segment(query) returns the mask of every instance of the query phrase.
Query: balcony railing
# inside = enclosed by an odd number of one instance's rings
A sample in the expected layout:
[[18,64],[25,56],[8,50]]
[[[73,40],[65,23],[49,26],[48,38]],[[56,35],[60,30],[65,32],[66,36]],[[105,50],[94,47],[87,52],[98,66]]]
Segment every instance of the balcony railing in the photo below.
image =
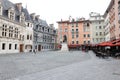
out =
[[70,33],[75,34],[79,34],[79,32],[77,31],[73,31]]

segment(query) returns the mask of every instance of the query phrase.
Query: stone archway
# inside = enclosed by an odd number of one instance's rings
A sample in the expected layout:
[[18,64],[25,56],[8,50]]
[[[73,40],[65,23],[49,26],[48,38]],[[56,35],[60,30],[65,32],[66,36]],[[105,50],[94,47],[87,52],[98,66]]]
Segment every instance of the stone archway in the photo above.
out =
[[63,42],[67,42],[67,36],[65,34],[63,37]]

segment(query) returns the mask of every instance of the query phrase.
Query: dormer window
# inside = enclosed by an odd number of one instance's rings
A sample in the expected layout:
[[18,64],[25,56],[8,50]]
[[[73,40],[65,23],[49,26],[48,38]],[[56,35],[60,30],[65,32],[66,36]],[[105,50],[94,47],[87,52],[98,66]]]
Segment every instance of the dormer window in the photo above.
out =
[[0,15],[2,15],[2,6],[0,1]]
[[20,16],[20,20],[19,20],[22,24],[25,20],[25,16],[23,12],[22,12]]
[[8,16],[10,20],[15,20],[15,15],[14,8],[11,7],[8,11]]

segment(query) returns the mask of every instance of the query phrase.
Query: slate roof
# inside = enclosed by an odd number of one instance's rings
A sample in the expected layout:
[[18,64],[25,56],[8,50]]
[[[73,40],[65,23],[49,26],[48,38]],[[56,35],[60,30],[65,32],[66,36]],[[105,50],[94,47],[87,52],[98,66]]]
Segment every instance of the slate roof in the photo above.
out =
[[3,8],[3,16],[7,18],[8,18],[8,9],[12,7],[15,9],[15,20],[18,21],[19,21],[19,16],[21,13],[22,12],[24,12],[25,16],[25,20],[31,21],[30,15],[27,9],[22,7],[22,8],[21,12],[18,11],[16,4],[13,3],[8,0],[0,0],[1,4]]
[[[21,14],[18,9],[16,5],[16,4],[13,3],[8,0],[0,0],[1,3],[3,8],[3,16],[7,18],[8,18],[8,9],[12,7],[15,9],[15,21],[17,21],[18,23],[19,19],[19,15]],[[25,20],[28,21],[30,21],[34,23],[34,25],[38,25],[38,24],[44,27],[48,27],[48,25],[46,21],[41,19],[38,19],[37,21],[37,19],[33,21],[27,9],[22,7],[21,13],[22,12],[24,12],[25,16]]]
[[48,25],[46,21],[41,19],[36,20],[38,19],[35,20],[33,21],[35,25],[40,25],[44,27],[48,27]]

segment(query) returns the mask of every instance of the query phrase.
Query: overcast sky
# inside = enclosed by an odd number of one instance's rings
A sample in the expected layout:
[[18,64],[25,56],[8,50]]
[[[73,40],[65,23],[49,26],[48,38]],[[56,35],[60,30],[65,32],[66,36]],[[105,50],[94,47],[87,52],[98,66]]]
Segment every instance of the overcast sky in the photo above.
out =
[[55,27],[57,27],[56,21],[60,21],[61,19],[65,20],[68,19],[69,16],[72,16],[74,18],[79,17],[83,17],[87,18],[89,17],[89,13],[92,12],[97,12],[103,15],[111,0],[9,0],[14,3],[19,3],[19,2],[23,3],[23,7],[26,7],[27,4],[27,8],[30,13],[36,13],[36,15],[40,15],[40,18],[46,20],[48,24],[53,23],[55,24]]

